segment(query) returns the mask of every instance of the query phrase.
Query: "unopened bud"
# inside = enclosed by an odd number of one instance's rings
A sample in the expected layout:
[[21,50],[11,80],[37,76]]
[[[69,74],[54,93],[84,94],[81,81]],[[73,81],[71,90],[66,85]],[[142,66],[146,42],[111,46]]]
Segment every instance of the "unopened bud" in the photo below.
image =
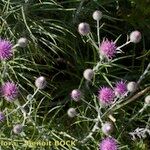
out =
[[46,86],[46,82],[47,84],[45,77],[41,76],[40,77],[36,79],[35,84],[36,87],[40,89],[44,89]]
[[101,11],[97,10],[92,14],[94,15],[92,15],[94,20],[99,21],[102,17],[103,16]]
[[129,82],[127,85],[127,89],[129,92],[133,92],[137,90],[137,83],[135,82]]
[[134,31],[130,33],[130,41],[134,43],[139,43],[142,37],[141,38],[141,33],[138,31]]
[[18,45],[19,46],[23,48],[27,46],[28,40],[27,39],[22,37],[22,38],[19,39],[17,43]]
[[145,102],[146,104],[150,104],[150,95],[149,95],[145,97]]
[[76,108],[69,108],[67,112],[68,116],[72,118],[76,116],[77,114],[76,110],[74,109]]
[[110,135],[110,134],[113,130],[113,124],[111,122],[107,122],[103,124],[102,127],[102,132],[106,135]]
[[73,100],[77,102],[78,101],[81,99],[82,95],[81,91],[78,89],[74,89],[71,93],[71,97]]
[[23,128],[24,127],[20,124],[18,124],[13,127],[13,132],[16,134],[20,134],[22,132]]
[[91,79],[92,79],[94,75],[94,71],[91,69],[86,69],[83,74],[84,78],[89,81],[91,81]]
[[90,32],[90,28],[89,24],[84,22],[85,23],[80,23],[78,26],[78,32],[82,35],[86,35]]

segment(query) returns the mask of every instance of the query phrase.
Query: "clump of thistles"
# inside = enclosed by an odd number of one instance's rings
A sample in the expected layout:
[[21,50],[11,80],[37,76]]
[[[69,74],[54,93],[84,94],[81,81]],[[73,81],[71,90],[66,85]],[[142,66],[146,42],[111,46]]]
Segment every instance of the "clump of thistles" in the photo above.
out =
[[72,118],[76,116],[77,114],[76,110],[74,109],[76,108],[69,108],[67,112],[68,116]]
[[26,38],[22,37],[18,40],[17,44],[18,46],[23,48],[27,46],[28,40]]
[[113,129],[113,124],[110,122],[105,122],[102,126],[102,132],[106,135],[110,135],[112,133]]
[[118,147],[117,143],[115,139],[111,137],[108,137],[106,138],[101,141],[99,150],[117,150],[118,148]]
[[44,89],[45,88],[47,83],[45,77],[42,76],[38,77],[35,81],[35,86],[39,89]]
[[1,93],[4,98],[5,99],[10,102],[12,102],[18,97],[18,93],[19,93],[18,87],[15,83],[11,82],[6,82],[2,85],[1,89]]
[[101,44],[100,45],[99,50],[100,48],[100,54],[106,58],[108,59],[112,59],[115,55],[117,52],[116,50],[117,48],[116,44],[112,41],[108,41],[110,40],[104,38]]
[[139,43],[142,37],[140,32],[138,31],[134,31],[130,33],[130,41],[133,43]]
[[90,27],[88,23],[82,22],[84,23],[80,23],[78,26],[78,31],[81,35],[85,36],[86,35],[90,32]]
[[92,16],[94,20],[99,21],[102,17],[103,16],[101,11],[97,10],[93,13],[93,15]]
[[2,39],[0,39],[0,60],[8,60],[12,55],[12,45],[10,41]]
[[3,122],[5,119],[5,114],[4,113],[0,111],[0,122]]
[[20,124],[18,124],[13,127],[13,132],[16,134],[20,134],[22,132],[23,128],[24,127]]
[[91,69],[86,69],[83,73],[84,78],[89,81],[91,81],[91,79],[92,79],[94,75],[94,71]]
[[132,81],[133,82],[129,82],[127,85],[127,89],[129,92],[133,92],[136,91],[138,86],[137,83]]
[[127,91],[127,86],[125,82],[124,81],[121,81],[117,82],[114,89],[116,97],[117,96],[121,96],[125,95],[125,94]]
[[105,105],[109,105],[110,104],[114,101],[115,95],[114,91],[110,88],[108,87],[102,87],[98,92],[98,98],[101,103],[101,104]]
[[77,102],[80,101],[81,97],[82,99],[82,93],[79,89],[75,89],[73,90],[72,90],[71,94],[71,98],[75,101]]

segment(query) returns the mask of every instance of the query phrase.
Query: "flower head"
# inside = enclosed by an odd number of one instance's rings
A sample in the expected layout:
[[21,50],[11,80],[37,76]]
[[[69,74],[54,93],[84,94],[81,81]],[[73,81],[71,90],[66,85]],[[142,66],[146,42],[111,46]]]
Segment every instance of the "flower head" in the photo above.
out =
[[121,80],[122,81],[120,81],[116,83],[114,91],[115,91],[116,96],[120,96],[124,95],[127,91],[127,86],[125,82]]
[[10,41],[2,39],[0,39],[0,60],[8,60],[12,55],[12,45]]
[[105,57],[109,59],[112,59],[115,55],[117,53],[116,48],[117,48],[115,43],[112,41],[107,40],[109,39],[103,39],[102,43],[100,45],[100,53]]
[[71,97],[73,100],[77,102],[78,101],[81,99],[82,95],[81,91],[78,89],[74,89],[71,93]]
[[18,124],[13,127],[13,132],[16,134],[18,134],[22,132],[23,126],[20,124]]
[[99,21],[102,17],[103,16],[101,11],[98,10],[94,11],[94,12],[92,16],[94,20]]
[[110,122],[105,122],[102,126],[102,131],[104,134],[109,135],[113,130],[113,124]]
[[68,116],[72,118],[76,116],[77,114],[76,110],[74,109],[76,108],[69,108],[67,112]]
[[19,46],[23,48],[27,46],[28,40],[25,38],[21,37],[18,41],[17,43],[18,45]]
[[0,122],[3,122],[5,119],[5,117],[4,113],[0,111]]
[[83,34],[83,36],[88,34],[90,31],[90,27],[88,23],[82,22],[84,23],[80,23],[78,26],[78,31],[82,36]]
[[133,92],[136,91],[138,86],[136,82],[132,81],[127,84],[127,89],[129,92]]
[[89,81],[91,81],[91,79],[92,79],[94,75],[94,71],[91,69],[86,69],[83,74],[84,78]]
[[1,92],[3,96],[7,101],[11,102],[15,100],[16,97],[17,99],[18,93],[19,93],[18,88],[16,84],[12,82],[7,82],[3,84],[1,88]]
[[100,144],[100,149],[98,150],[117,150],[118,148],[118,147],[117,143],[115,139],[111,137],[106,137],[108,138],[103,139]]
[[136,31],[131,32],[130,35],[130,41],[133,43],[139,43],[142,37],[140,32],[136,30]]
[[111,88],[107,87],[103,87],[99,90],[98,94],[99,92],[98,97],[99,99],[102,104],[107,105],[111,104],[113,101],[115,97],[115,93],[114,92]]
[[146,104],[150,104],[150,95],[149,95],[145,97],[145,102]]
[[45,77],[42,76],[38,77],[35,81],[35,86],[40,89],[44,89],[45,88],[47,83]]

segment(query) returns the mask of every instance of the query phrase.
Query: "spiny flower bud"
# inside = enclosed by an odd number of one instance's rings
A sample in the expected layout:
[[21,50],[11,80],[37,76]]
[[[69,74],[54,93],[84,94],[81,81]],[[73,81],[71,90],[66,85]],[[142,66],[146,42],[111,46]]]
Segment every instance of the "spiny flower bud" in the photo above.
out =
[[142,37],[141,38],[141,33],[138,31],[134,31],[130,33],[130,41],[134,43],[139,43]]
[[88,23],[82,22],[84,23],[80,23],[78,26],[78,32],[82,35],[87,35],[90,31],[90,27]]
[[22,132],[23,128],[24,127],[20,124],[18,124],[13,127],[13,132],[16,134],[20,134]]
[[22,37],[22,38],[19,39],[17,43],[18,45],[18,46],[23,48],[27,46],[28,40],[27,39]]
[[76,108],[69,108],[67,112],[68,116],[72,118],[76,116],[77,114],[76,110],[74,109]]
[[137,90],[137,83],[132,81],[133,82],[129,82],[127,85],[127,89],[129,92],[133,92]]
[[44,89],[46,86],[46,82],[47,84],[45,77],[41,76],[37,78],[35,82],[35,86],[40,89]]
[[111,122],[107,122],[103,124],[102,127],[102,132],[106,135],[110,135],[110,134],[113,130],[113,124]]
[[101,11],[97,10],[92,14],[94,15],[92,15],[94,20],[99,21],[102,17],[103,16]]
[[145,97],[145,102],[146,104],[150,104],[150,95],[149,95]]
[[94,75],[94,71],[91,69],[86,69],[83,74],[84,78],[89,81],[91,81],[91,79],[92,79]]
[[28,94],[26,98],[28,99],[26,100],[30,100],[34,97],[33,96],[32,94]]
[[71,93],[71,97],[73,100],[77,102],[78,101],[81,99],[82,95],[81,91],[78,89],[74,89]]

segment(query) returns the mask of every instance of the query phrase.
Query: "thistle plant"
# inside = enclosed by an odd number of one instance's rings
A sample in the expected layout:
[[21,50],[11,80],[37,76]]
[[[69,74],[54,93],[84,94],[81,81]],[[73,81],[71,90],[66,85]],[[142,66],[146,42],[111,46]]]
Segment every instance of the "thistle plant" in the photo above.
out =
[[[88,40],[87,41],[95,48],[97,53],[98,59],[92,69],[85,69],[83,76],[85,78],[85,82],[89,84],[88,89],[86,87],[88,86],[80,86],[80,90],[84,91],[83,93],[86,98],[86,90],[90,90],[91,99],[93,99],[89,102],[84,98],[80,100],[87,104],[86,105],[92,109],[97,112],[97,116],[93,119],[87,117],[89,116],[80,116],[79,113],[77,117],[85,118],[89,121],[93,121],[93,127],[89,133],[85,136],[81,142],[85,144],[90,140],[95,140],[94,135],[99,132],[104,133],[107,137],[101,141],[99,149],[102,150],[111,150],[109,149],[115,150],[119,149],[119,141],[113,138],[112,131],[113,126],[110,122],[116,123],[116,119],[112,115],[124,106],[132,102],[135,98],[141,96],[137,92],[139,89],[140,83],[145,77],[149,71],[149,67],[146,68],[137,81],[129,81],[123,77],[116,81],[110,81],[105,75],[104,78],[107,82],[107,86],[102,84],[97,81],[98,79],[97,77],[102,70],[102,68],[105,68],[106,72],[109,73],[107,67],[114,67],[114,61],[119,53],[124,54],[123,50],[125,46],[129,45],[131,43],[137,44],[141,41],[142,37],[141,33],[138,31],[132,31],[128,37],[129,37],[125,43],[121,45],[117,44],[120,37],[115,40],[106,37],[100,38],[100,30],[102,26],[100,28],[100,22],[102,19],[102,13],[98,10],[93,13],[93,18],[97,23],[97,42],[93,37],[92,32],[88,23],[80,23],[78,27],[78,31],[81,36],[86,36]],[[77,91],[72,91],[72,98],[75,100],[74,94],[76,94],[75,96],[80,98],[80,94],[79,90],[75,90]],[[101,87],[97,89],[97,93],[93,93],[91,85],[96,87],[99,86]],[[147,87],[145,90],[141,91],[141,95],[142,95],[150,90],[150,87]],[[92,80],[94,76],[94,80]]]
[[[0,138],[0,149],[32,149],[43,150],[47,149],[84,150],[96,149],[103,150],[137,149],[133,147],[132,138],[136,143],[136,139],[147,140],[150,133],[149,128],[150,119],[148,110],[150,101],[150,86],[148,77],[150,68],[150,64],[146,64],[147,60],[148,52],[140,53],[140,47],[145,40],[143,30],[139,28],[132,31],[133,28],[128,28],[127,36],[127,40],[124,41],[124,33],[121,35],[116,34],[114,30],[109,31],[107,21],[109,11],[96,1],[57,1],[53,0],[39,1],[6,1],[2,0],[1,5],[3,8],[1,19],[2,23],[0,43],[0,75],[1,79],[0,92],[1,99],[0,104],[0,125],[1,129]],[[91,20],[85,17],[82,19],[78,16],[85,10],[93,10],[93,3],[96,3],[96,8],[100,7],[103,11],[97,10],[86,14],[90,13]],[[72,4],[80,4],[72,24],[71,12],[76,11],[76,6],[72,8]],[[58,68],[54,66],[56,60],[66,65],[66,68],[61,65]],[[17,143],[8,147],[3,145],[3,140],[6,144],[7,141]],[[137,57],[132,50],[137,47],[141,56]],[[61,16],[66,14],[67,21]],[[46,143],[52,143],[52,145],[43,145]],[[140,62],[142,66],[136,66]],[[113,3],[120,3],[118,0]],[[52,69],[58,72],[53,73]],[[145,148],[141,150],[150,150]],[[17,29],[22,30],[20,33]],[[116,7],[115,10],[120,10]],[[71,3],[71,9],[69,8]],[[115,23],[115,29],[117,28]]]
[[[46,85],[46,79],[42,76],[36,79],[35,83],[35,87],[37,88],[30,98],[28,98],[26,102],[23,104],[22,105],[19,99],[21,96],[19,84],[18,85],[15,81],[9,79],[10,76],[9,75],[9,68],[6,68],[9,63],[10,60],[11,62],[12,57],[15,57],[15,52],[14,50],[19,46],[23,48],[25,48],[27,45],[27,39],[23,38],[20,38],[17,43],[18,44],[14,44],[14,45],[8,40],[1,39],[0,42],[1,60],[2,61],[4,66],[2,70],[1,71],[1,84],[0,91],[1,99],[4,100],[5,100],[4,103],[9,102],[11,102],[11,105],[15,104],[15,108],[12,111],[6,113],[6,112],[6,108],[0,112],[0,121],[1,123],[5,121],[6,118],[11,117],[17,112],[20,111],[23,119],[19,121],[21,122],[21,123],[14,126],[12,130],[15,134],[20,134],[22,131],[23,126],[25,125],[27,120],[33,122],[31,123],[35,126],[36,123],[33,120],[31,116],[32,112],[33,99],[35,96],[39,91],[40,90],[44,89]],[[29,107],[29,111],[26,110],[25,107]],[[9,80],[8,82],[8,78]],[[5,112],[6,114],[5,116]]]

